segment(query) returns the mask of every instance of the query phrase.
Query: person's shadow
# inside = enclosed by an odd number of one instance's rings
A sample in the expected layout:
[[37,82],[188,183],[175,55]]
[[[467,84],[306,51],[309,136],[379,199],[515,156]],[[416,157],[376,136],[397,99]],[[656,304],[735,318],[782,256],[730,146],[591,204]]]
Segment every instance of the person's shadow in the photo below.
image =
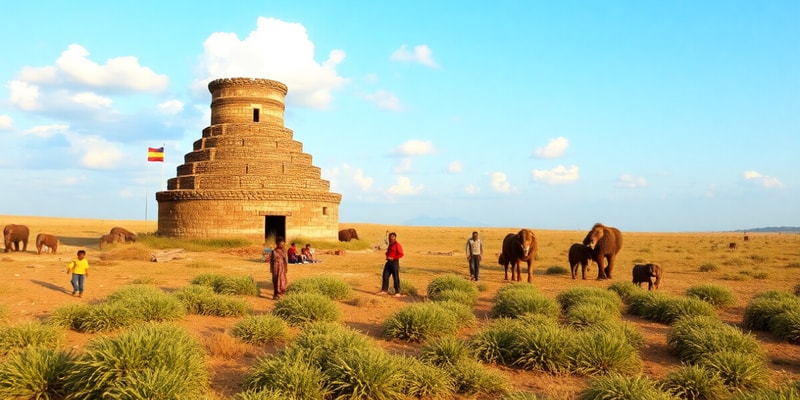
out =
[[38,285],[51,290],[63,293],[70,293],[72,292],[68,290],[61,286],[58,286],[52,283],[36,280],[32,280],[31,282]]

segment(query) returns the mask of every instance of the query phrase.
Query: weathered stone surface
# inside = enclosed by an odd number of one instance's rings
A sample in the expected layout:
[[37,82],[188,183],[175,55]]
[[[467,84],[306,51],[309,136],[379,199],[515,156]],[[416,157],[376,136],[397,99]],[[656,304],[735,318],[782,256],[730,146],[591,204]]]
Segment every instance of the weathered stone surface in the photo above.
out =
[[212,95],[211,108],[211,125],[202,131],[202,137],[193,143],[193,150],[184,156],[184,164],[177,167],[177,177],[168,179],[167,190],[155,193],[159,206],[158,233],[162,235],[191,238],[224,237],[241,236],[256,239],[264,238],[267,218],[285,217],[285,236],[335,240],[338,233],[338,208],[342,195],[330,192],[330,182],[321,179],[321,169],[312,165],[312,156],[302,152],[303,144],[293,139],[293,130],[283,127],[284,99],[288,89],[283,83],[264,79],[231,78],[212,81],[208,86]]

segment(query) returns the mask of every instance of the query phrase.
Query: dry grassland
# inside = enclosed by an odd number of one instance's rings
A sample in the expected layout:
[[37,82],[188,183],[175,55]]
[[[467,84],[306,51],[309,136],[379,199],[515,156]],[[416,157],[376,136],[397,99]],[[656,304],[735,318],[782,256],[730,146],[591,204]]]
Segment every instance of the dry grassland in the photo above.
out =
[[[114,226],[123,226],[134,232],[155,231],[155,221],[121,221],[12,216],[0,216],[0,226],[12,223],[28,225],[32,231],[27,253],[0,253],[0,263],[4,276],[0,283],[7,324],[44,319],[56,308],[69,303],[99,301],[122,286],[135,283],[145,283],[170,291],[189,285],[191,278],[204,273],[218,273],[253,276],[259,284],[260,296],[247,298],[255,314],[269,313],[274,306],[267,266],[260,261],[262,243],[245,248],[211,252],[184,252],[178,259],[162,263],[149,262],[150,250],[140,245],[115,245],[101,251],[97,248],[98,238]],[[587,221],[586,229],[578,231],[544,231],[532,226],[539,242],[539,256],[534,268],[534,285],[553,298],[562,290],[575,286],[607,287],[613,281],[629,281],[632,264],[642,262],[658,262],[665,268],[660,291],[683,296],[686,289],[696,284],[711,283],[729,288],[736,296],[736,305],[717,309],[723,320],[741,326],[744,307],[754,294],[767,290],[792,291],[800,282],[800,234],[750,234],[748,242],[738,233],[663,233],[623,232],[624,240],[612,281],[595,281],[596,265],[590,265],[588,280],[572,280],[569,275],[546,275],[544,271],[553,265],[568,269],[567,252],[572,243],[581,241],[594,221]],[[354,288],[354,299],[337,303],[341,309],[344,323],[370,335],[390,352],[414,354],[420,345],[380,339],[381,325],[392,312],[412,302],[424,301],[423,297],[394,298],[373,295],[379,289],[383,260],[382,251],[351,251],[338,256],[317,250],[322,263],[290,266],[288,281],[323,274],[340,277]],[[361,238],[373,245],[381,245],[386,230],[395,231],[407,255],[401,262],[401,278],[415,286],[422,296],[431,278],[446,273],[458,273],[468,279],[468,267],[463,250],[472,228],[413,227],[366,224],[341,224],[342,228],[356,228]],[[213,396],[220,399],[231,397],[240,390],[244,375],[257,358],[277,350],[242,344],[228,334],[237,318],[189,316],[180,323],[199,337],[208,349],[208,367],[212,374]],[[481,277],[483,290],[474,311],[483,325],[489,314],[497,289],[505,285],[502,268],[496,263],[503,236],[522,227],[510,228],[478,228],[486,248]],[[644,375],[660,378],[681,362],[666,351],[667,326],[626,315],[626,319],[644,335],[646,343],[641,352]],[[499,368],[510,378],[516,390],[527,390],[556,399],[573,399],[587,384],[588,378],[573,376],[556,376]],[[800,378],[800,346],[777,341],[770,333],[755,332],[769,356],[774,383]],[[78,249],[87,249],[91,270],[83,299],[73,298],[65,266]],[[36,255],[35,235],[42,232],[55,234],[61,241],[57,254]],[[66,347],[80,351],[92,337],[87,334],[68,332]],[[703,264],[715,264],[719,269],[711,272],[700,272]],[[459,333],[466,338],[478,328],[471,328]],[[731,242],[738,243],[735,250],[728,249]]]

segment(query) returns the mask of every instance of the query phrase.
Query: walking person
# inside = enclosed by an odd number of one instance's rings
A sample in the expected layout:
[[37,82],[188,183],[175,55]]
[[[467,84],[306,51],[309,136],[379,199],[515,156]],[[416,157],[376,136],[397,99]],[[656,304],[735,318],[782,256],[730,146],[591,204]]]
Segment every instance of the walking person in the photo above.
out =
[[80,249],[77,253],[77,258],[72,260],[69,264],[66,273],[68,274],[72,273],[71,282],[73,289],[72,296],[82,297],[84,289],[84,283],[85,279],[88,275],[89,266],[88,259],[85,258],[86,252]]
[[466,242],[466,254],[469,265],[470,279],[474,281],[479,281],[480,263],[482,257],[483,249],[482,241],[479,237],[478,232],[474,231],[471,238]]
[[395,232],[391,232],[388,236],[388,244],[386,252],[385,251],[386,261],[382,275],[382,283],[381,290],[376,294],[388,294],[389,282],[389,277],[393,276],[394,296],[397,297],[402,297],[400,290],[400,279],[399,275],[400,269],[399,259],[404,256],[403,250],[401,244],[397,240],[397,236]]
[[286,291],[288,284],[287,276],[288,262],[287,253],[285,247],[285,241],[281,236],[276,239],[276,246],[270,254],[270,272],[272,277],[273,289],[273,300],[278,300]]

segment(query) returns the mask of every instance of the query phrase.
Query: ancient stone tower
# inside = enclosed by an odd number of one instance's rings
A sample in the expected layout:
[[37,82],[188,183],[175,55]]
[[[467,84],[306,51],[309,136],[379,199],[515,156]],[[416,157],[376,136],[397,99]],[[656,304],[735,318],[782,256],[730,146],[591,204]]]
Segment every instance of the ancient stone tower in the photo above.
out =
[[321,179],[321,169],[312,165],[312,156],[302,152],[302,143],[293,139],[293,131],[284,127],[284,103],[287,87],[280,82],[264,79],[233,78],[213,80],[208,86],[212,96],[210,125],[203,130],[201,139],[194,142],[193,151],[185,155],[183,164],[177,167],[177,177],[168,180],[167,190],[155,194],[159,205],[157,234],[185,238],[238,237],[262,239],[268,236],[299,237],[336,240],[338,231],[338,209],[342,195],[330,192],[330,182]]

